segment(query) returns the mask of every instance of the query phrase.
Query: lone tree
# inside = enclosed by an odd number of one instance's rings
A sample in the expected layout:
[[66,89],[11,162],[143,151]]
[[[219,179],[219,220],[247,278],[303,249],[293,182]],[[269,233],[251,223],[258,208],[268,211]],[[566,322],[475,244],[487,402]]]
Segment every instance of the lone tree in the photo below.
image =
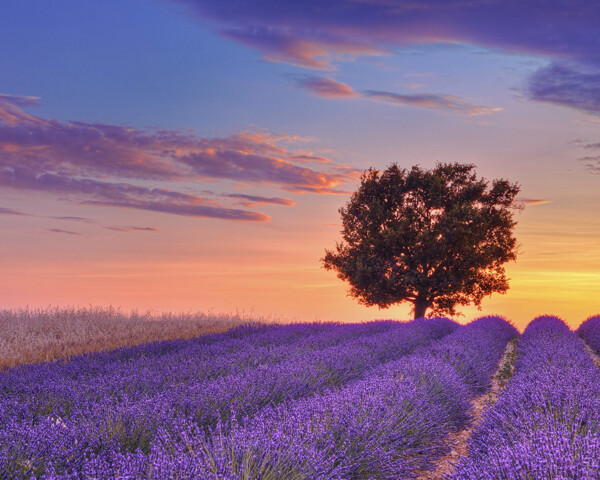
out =
[[321,260],[327,270],[336,270],[339,278],[350,283],[350,294],[361,304],[383,308],[406,301],[414,304],[414,318],[423,317],[430,307],[435,314],[456,315],[456,305],[481,305],[482,298],[494,292],[505,293],[509,287],[503,264],[516,259],[517,243],[511,232],[517,222],[513,221],[512,210],[523,208],[514,201],[521,187],[506,180],[494,180],[491,185],[484,179],[478,179],[474,171],[475,165],[438,163],[432,170],[425,170],[415,165],[410,171],[393,164],[381,173],[372,167],[362,174],[360,186],[344,208],[339,209],[343,224],[343,241],[336,244],[336,251],[328,250]]

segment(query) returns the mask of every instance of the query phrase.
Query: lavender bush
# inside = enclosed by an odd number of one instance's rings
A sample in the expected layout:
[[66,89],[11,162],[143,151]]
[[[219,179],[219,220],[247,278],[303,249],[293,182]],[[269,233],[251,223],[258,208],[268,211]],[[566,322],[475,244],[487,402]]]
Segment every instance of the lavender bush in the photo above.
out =
[[580,336],[595,353],[600,354],[600,314],[589,318],[580,326],[576,333]]
[[600,478],[600,371],[586,352],[582,343],[559,318],[544,316],[533,320],[522,335],[514,377],[496,405],[485,413],[483,423],[469,442],[469,456],[461,460],[452,478],[456,480],[495,479],[567,479],[588,480]]
[[293,325],[282,327],[242,327],[230,332],[192,340],[164,342],[111,352],[78,357],[67,363],[53,363],[17,367],[0,376],[0,470],[6,478],[172,478],[161,474],[174,455],[166,453],[167,439],[184,438],[187,431],[201,432],[200,439],[213,426],[219,424],[219,431],[223,432],[230,418],[248,418],[263,407],[340,386],[363,375],[372,367],[400,357],[455,330],[458,326],[447,318],[398,324],[393,322],[375,322],[359,325]]
[[[354,382],[343,388],[262,410],[259,414],[243,420],[227,431],[217,430],[208,437],[193,424],[184,422],[174,434],[162,429],[157,443],[150,456],[148,471],[160,472],[157,478],[249,479],[400,479],[414,478],[417,471],[431,467],[431,462],[448,450],[447,436],[451,431],[464,427],[468,420],[469,399],[487,387],[508,341],[518,333],[509,323],[499,317],[487,317],[478,320],[435,343],[399,360],[386,363],[375,369],[363,380]],[[123,472],[125,461],[120,458],[118,471]]]

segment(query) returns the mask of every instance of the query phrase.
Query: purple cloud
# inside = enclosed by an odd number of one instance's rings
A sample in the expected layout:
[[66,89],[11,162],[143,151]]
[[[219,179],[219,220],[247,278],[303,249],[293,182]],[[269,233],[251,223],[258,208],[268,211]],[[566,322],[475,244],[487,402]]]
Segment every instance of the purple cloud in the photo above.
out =
[[307,162],[310,163],[331,163],[331,160],[327,158],[318,156],[305,154],[295,155],[288,156],[289,160],[295,161],[303,163]]
[[50,232],[55,233],[59,233],[71,235],[82,235],[80,234],[82,233],[65,230],[53,228],[54,229],[49,229]]
[[383,91],[368,90],[362,93],[357,92],[350,86],[330,78],[314,76],[303,76],[298,79],[298,86],[309,91],[314,95],[325,98],[353,98],[358,97],[383,101],[392,105],[401,106],[419,107],[450,111],[470,116],[478,116],[487,115],[502,110],[502,108],[477,105],[473,105],[459,96],[427,93],[417,94],[401,94]]
[[[76,201],[100,205],[142,209],[189,216],[265,222],[269,217],[261,213],[237,209],[197,195],[189,195],[166,189],[139,186],[140,182],[195,182],[218,179],[246,184],[270,184],[290,192],[338,193],[336,187],[354,178],[357,172],[347,167],[327,162],[319,169],[296,164],[294,159],[300,153],[284,145],[303,141],[297,137],[276,135],[265,132],[244,132],[224,138],[200,138],[190,134],[169,130],[141,129],[125,126],[76,122],[64,122],[27,115],[18,105],[33,105],[26,98],[3,95],[0,99],[0,187],[43,191],[69,196]],[[276,203],[263,201],[256,204]]]
[[525,205],[538,205],[550,203],[552,202],[549,200],[533,198],[516,198],[517,202],[523,203]]
[[37,174],[22,168],[0,170],[0,186],[6,186],[18,189],[34,190],[73,196],[78,198],[82,196],[87,199],[78,202],[85,204],[137,209],[188,216],[207,218],[218,218],[231,220],[254,221],[268,221],[269,217],[261,213],[223,207],[215,205],[213,201],[199,196],[172,191],[164,188],[151,188],[122,183],[107,182],[90,179],[82,179],[67,177],[53,173]]
[[380,100],[393,105],[402,106],[421,107],[441,110],[445,110],[470,116],[482,116],[503,110],[502,108],[477,105],[473,105],[464,99],[460,97],[452,95],[430,94],[399,94],[382,91],[375,91],[371,90],[364,93],[365,97]]
[[[597,29],[600,24],[600,3],[586,0],[550,0],[546,2],[530,2],[518,0],[425,0],[417,2],[413,0],[307,0],[261,0],[250,2],[239,0],[171,0],[186,6],[203,21],[209,21],[225,36],[262,52],[268,60],[286,62],[313,69],[334,70],[336,62],[362,55],[383,55],[395,49],[422,44],[445,43],[466,43],[511,53],[541,55],[555,63],[577,65],[583,67],[570,73],[546,68],[532,79],[531,97],[597,113],[597,91],[592,83],[600,71],[600,36]],[[569,90],[574,84],[578,93],[569,94]]]
[[230,198],[239,199],[243,205],[250,207],[251,206],[261,205],[268,204],[272,204],[288,206],[292,206],[296,203],[292,200],[287,198],[273,197],[268,197],[251,195],[241,194],[227,194],[226,197]]
[[331,78],[312,76],[299,77],[298,86],[309,91],[314,95],[326,98],[348,98],[360,96],[360,94],[354,91],[354,89],[348,85],[337,81]]
[[[296,165],[289,160],[295,154],[278,143],[300,140],[296,137],[257,132],[246,132],[224,138],[200,138],[175,131],[140,129],[123,126],[75,122],[65,123],[28,116],[27,121],[0,122],[0,167],[15,165],[32,168],[38,171],[59,171],[65,175],[115,177],[154,180],[186,180],[192,178],[214,178],[257,183],[269,183],[290,188],[295,185],[324,191],[345,181],[350,177],[336,172],[318,170]],[[0,114],[7,106],[0,99]]]
[[600,142],[590,143],[587,140],[577,139],[570,142],[569,143],[585,150],[591,151],[591,156],[590,154],[577,158],[583,165],[586,170],[591,173],[595,175],[600,175],[600,155],[598,151],[600,148]]
[[131,208],[163,213],[202,218],[210,218],[231,220],[244,221],[265,222],[270,220],[270,217],[262,213],[236,209],[206,205],[202,205],[171,203],[162,201],[140,201],[136,200],[128,201],[115,201],[111,200],[103,201],[86,201],[85,204],[113,207]]
[[86,223],[94,223],[94,220],[87,218],[83,217],[71,216],[55,216],[51,217],[48,218],[51,218],[60,220],[71,221]]
[[600,72],[594,73],[584,73],[563,65],[552,64],[535,72],[529,80],[528,91],[530,98],[537,101],[552,103],[577,109],[592,113],[600,113]]
[[0,214],[7,215],[26,216],[32,216],[29,214],[18,210],[2,207],[0,207]]
[[4,102],[22,108],[28,107],[40,105],[39,104],[40,97],[4,94],[0,94],[0,102]]
[[595,175],[600,174],[600,154],[595,156],[589,156],[581,157],[577,160],[583,162],[585,169]]
[[291,34],[284,30],[277,30],[267,27],[254,27],[238,26],[233,28],[224,28],[219,31],[225,37],[261,51],[265,54],[265,59],[277,62],[284,62],[312,69],[323,70],[333,70],[332,60],[352,59],[361,56],[377,56],[389,53],[385,49],[338,36],[330,37],[313,32],[301,33],[295,32]]
[[37,106],[38,104],[39,97],[33,97],[16,95],[0,94],[0,122],[10,125],[20,124],[25,125],[32,121],[35,122],[35,118],[28,115],[22,111],[22,108]]
[[106,226],[105,229],[107,229],[120,232],[127,233],[142,231],[156,232],[160,230],[156,229],[158,228],[150,227],[124,226]]

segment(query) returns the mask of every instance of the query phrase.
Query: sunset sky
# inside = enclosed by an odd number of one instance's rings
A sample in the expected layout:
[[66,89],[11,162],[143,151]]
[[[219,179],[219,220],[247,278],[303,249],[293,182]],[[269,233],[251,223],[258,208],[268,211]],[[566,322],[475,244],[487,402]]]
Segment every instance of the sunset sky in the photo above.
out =
[[319,258],[341,238],[339,210],[357,187],[360,173],[370,166],[383,169],[393,162],[430,168],[437,162],[475,163],[480,176],[518,181],[525,210],[516,214],[520,258],[507,266],[511,291],[486,298],[481,309],[462,308],[464,322],[482,314],[502,314],[521,328],[537,314],[556,314],[574,326],[600,309],[600,5],[584,0],[527,1],[481,0],[255,0],[10,0],[3,2],[0,18],[0,307],[101,305],[148,310],[243,312],[295,319],[352,321],[409,317],[410,304],[383,309],[361,307],[346,295],[347,286],[322,267]]

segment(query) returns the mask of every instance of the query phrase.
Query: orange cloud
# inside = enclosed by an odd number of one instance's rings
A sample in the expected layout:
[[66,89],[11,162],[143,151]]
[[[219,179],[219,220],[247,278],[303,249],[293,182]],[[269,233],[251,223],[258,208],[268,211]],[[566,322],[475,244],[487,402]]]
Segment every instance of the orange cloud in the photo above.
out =
[[527,198],[517,198],[516,201],[522,203],[526,205],[538,205],[550,203],[552,201],[543,199]]
[[348,85],[337,81],[331,78],[327,78],[311,76],[306,76],[299,82],[299,86],[308,90],[314,95],[326,98],[347,98],[360,96],[360,94],[354,91],[354,89]]
[[240,27],[220,30],[222,35],[253,48],[260,50],[264,53],[265,59],[275,62],[284,62],[315,70],[335,70],[331,61],[338,60],[350,60],[362,56],[379,56],[391,53],[385,48],[379,47],[346,39],[305,37],[291,36],[282,31],[277,31],[267,28],[250,28]]
[[[298,81],[298,86],[307,90],[316,96],[331,99],[343,99],[359,97],[378,100],[394,105],[426,108],[449,111],[473,117],[486,115],[503,110],[502,108],[471,104],[468,100],[454,95],[430,93],[414,94],[400,94],[391,92],[370,90],[361,93],[356,91],[350,86],[327,77],[309,76],[296,77]],[[410,84],[414,86],[421,86],[421,84]]]
[[492,107],[480,105],[472,105],[465,99],[454,95],[432,94],[398,94],[390,92],[369,90],[365,92],[365,96],[373,99],[380,100],[393,105],[402,106],[421,107],[442,110],[446,110],[473,117],[487,115],[504,110],[499,107]]
[[[26,114],[21,109],[35,104],[31,98],[2,95],[0,99],[0,185],[14,189],[35,190],[70,196],[81,203],[148,210],[187,216],[253,221],[266,221],[270,218],[262,213],[228,208],[219,201],[155,186],[157,182],[200,182],[206,179],[232,181],[242,185],[268,184],[295,193],[337,193],[336,187],[353,179],[353,173],[350,168],[316,157],[308,156],[289,147],[289,144],[307,141],[301,137],[275,134],[263,131],[243,132],[223,138],[204,138],[174,130],[140,129],[126,126],[49,120]],[[294,206],[293,200],[277,197],[236,197],[248,208],[266,204]],[[324,164],[319,169],[305,165],[311,162]],[[144,187],[143,182],[153,182],[153,186]]]

